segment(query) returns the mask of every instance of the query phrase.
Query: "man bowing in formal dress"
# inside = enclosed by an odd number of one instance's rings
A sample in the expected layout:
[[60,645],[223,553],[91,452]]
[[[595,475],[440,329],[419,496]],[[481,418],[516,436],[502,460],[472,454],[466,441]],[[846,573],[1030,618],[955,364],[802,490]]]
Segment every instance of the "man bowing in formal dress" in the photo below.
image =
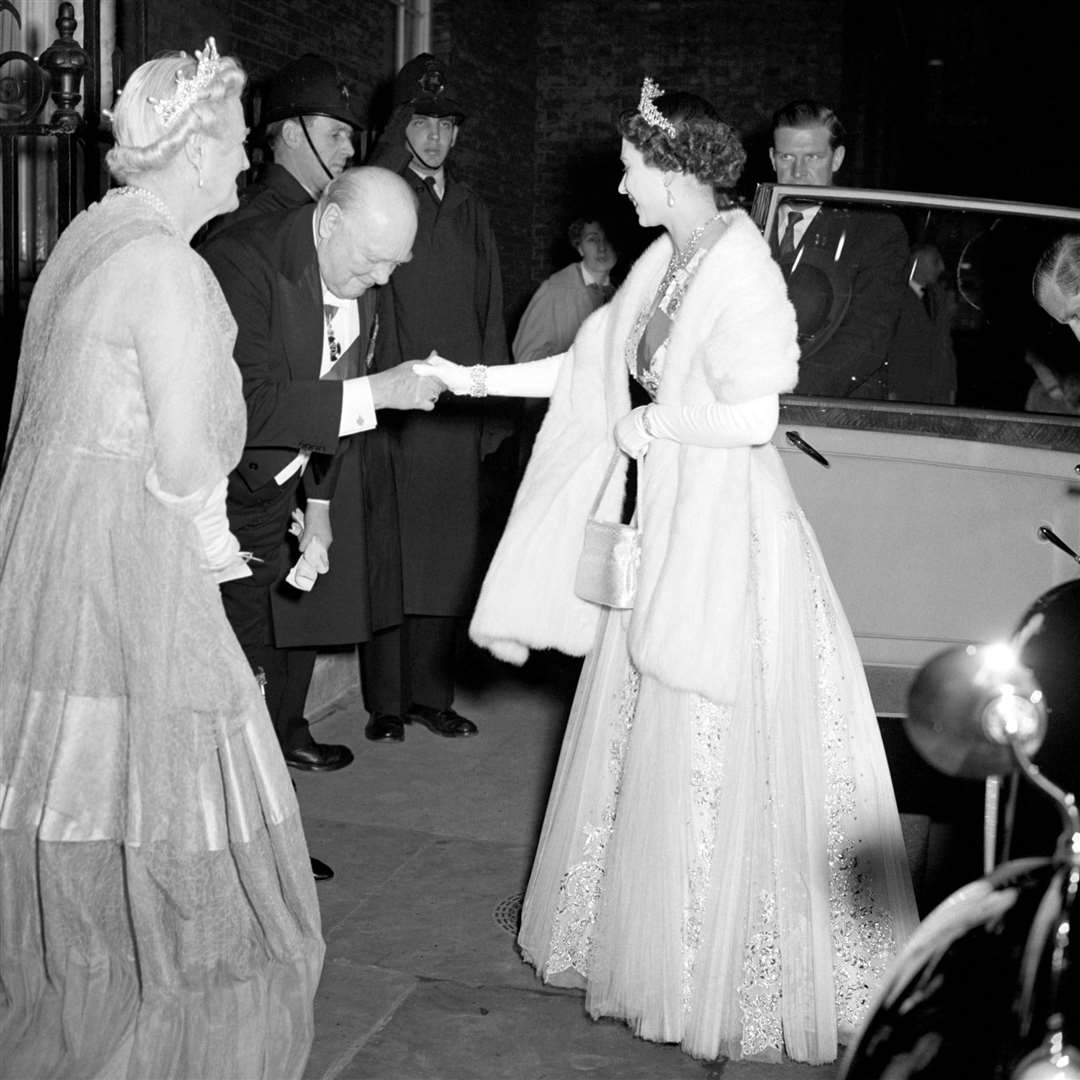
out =
[[[392,506],[392,473],[377,410],[431,409],[442,387],[435,379],[417,377],[406,363],[375,373],[369,364],[375,336],[373,286],[385,284],[396,267],[410,260],[417,225],[416,198],[406,183],[385,168],[346,169],[314,203],[282,215],[253,217],[218,233],[200,249],[220,283],[238,327],[234,356],[241,370],[248,409],[248,433],[243,457],[230,477],[227,503],[230,525],[242,548],[254,555],[253,574],[241,587],[223,587],[226,612],[253,667],[265,671],[268,708],[288,763],[331,769],[352,759],[347,748],[316,745],[302,716],[314,653],[290,650],[281,637],[299,590],[284,582],[290,565],[285,541],[298,497],[303,505],[303,529],[298,548],[308,557],[299,568],[302,586],[304,574],[335,569],[330,509],[342,468],[358,470],[350,509],[362,515],[366,505]],[[369,582],[401,573],[395,564],[387,576],[371,563],[384,548],[397,553],[396,533],[387,546],[374,536],[375,552],[363,543],[377,529],[360,527],[361,566],[353,558],[342,560],[353,574],[350,587],[323,591],[338,603],[327,619],[341,623],[342,641],[359,642],[371,635],[372,620],[400,620],[400,586],[393,596],[372,598]],[[304,671],[294,662],[302,653]]]

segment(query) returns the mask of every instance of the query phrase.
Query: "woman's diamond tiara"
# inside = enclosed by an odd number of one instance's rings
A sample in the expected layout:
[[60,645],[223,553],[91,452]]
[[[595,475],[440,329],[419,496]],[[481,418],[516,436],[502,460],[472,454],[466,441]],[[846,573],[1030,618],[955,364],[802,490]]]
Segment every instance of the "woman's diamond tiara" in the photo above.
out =
[[661,87],[646,75],[643,82],[638,107],[638,114],[651,125],[660,129],[670,137],[674,138],[676,134],[675,125],[663,115],[654,103],[655,99],[663,94]]
[[207,40],[203,50],[195,50],[194,56],[198,62],[195,74],[190,77],[185,76],[181,70],[176,72],[177,89],[170,99],[149,99],[160,122],[167,128],[196,100],[200,98],[217,74],[220,60],[214,37],[210,36]]

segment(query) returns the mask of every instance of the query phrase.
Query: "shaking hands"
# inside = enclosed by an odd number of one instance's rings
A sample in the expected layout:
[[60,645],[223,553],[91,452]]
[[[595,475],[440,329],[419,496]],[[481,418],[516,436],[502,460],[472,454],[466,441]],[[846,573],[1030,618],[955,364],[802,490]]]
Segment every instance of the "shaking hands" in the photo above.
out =
[[433,352],[425,362],[405,361],[386,371],[374,373],[368,377],[375,409],[391,409],[431,411],[445,387],[445,381],[425,372],[418,372],[417,369],[438,356]]
[[472,369],[459,365],[440,356],[433,351],[428,357],[421,361],[411,363],[412,370],[420,377],[437,379],[440,385],[457,396],[469,396],[472,388]]

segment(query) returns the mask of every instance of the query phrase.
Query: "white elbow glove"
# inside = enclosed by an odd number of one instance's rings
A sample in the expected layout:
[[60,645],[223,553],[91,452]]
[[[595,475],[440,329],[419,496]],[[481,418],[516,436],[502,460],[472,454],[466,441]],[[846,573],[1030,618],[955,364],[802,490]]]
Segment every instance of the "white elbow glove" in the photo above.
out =
[[155,466],[151,465],[145,479],[145,487],[157,500],[182,514],[189,515],[199,535],[204,555],[203,565],[214,574],[215,581],[219,584],[251,575],[251,570],[241,554],[239,544],[229,529],[226,508],[227,478],[223,478],[212,487],[207,495],[205,487],[185,496],[174,495],[162,489]]
[[636,459],[644,456],[654,435],[646,426],[646,413],[652,406],[637,407],[615,424],[614,433],[615,442],[621,450],[629,456]]
[[218,584],[251,575],[251,570],[241,554],[239,542],[230,530],[226,510],[227,480],[223,478],[214,486],[202,507],[195,514],[192,519],[201,540],[204,558],[204,566],[210,570]]
[[714,448],[728,448],[759,445],[770,440],[778,423],[779,404],[777,395],[768,395],[743,403],[732,405],[717,402],[701,405],[680,405],[653,404],[636,408],[615,426],[616,443],[627,453],[635,457],[642,457],[652,439],[661,438],[686,444]]

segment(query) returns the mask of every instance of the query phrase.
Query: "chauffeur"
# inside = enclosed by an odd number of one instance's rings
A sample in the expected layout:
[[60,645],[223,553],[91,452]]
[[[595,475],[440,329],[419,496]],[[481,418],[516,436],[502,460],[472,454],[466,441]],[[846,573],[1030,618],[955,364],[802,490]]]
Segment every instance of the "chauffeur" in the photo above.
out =
[[[887,354],[904,294],[909,248],[905,228],[895,216],[815,201],[809,194],[806,199],[788,200],[781,207],[769,244],[785,275],[798,320],[801,354],[797,394],[884,399],[888,396]],[[770,157],[778,183],[830,187],[845,157],[844,128],[834,112],[818,101],[798,100],[782,107],[773,115]]]

